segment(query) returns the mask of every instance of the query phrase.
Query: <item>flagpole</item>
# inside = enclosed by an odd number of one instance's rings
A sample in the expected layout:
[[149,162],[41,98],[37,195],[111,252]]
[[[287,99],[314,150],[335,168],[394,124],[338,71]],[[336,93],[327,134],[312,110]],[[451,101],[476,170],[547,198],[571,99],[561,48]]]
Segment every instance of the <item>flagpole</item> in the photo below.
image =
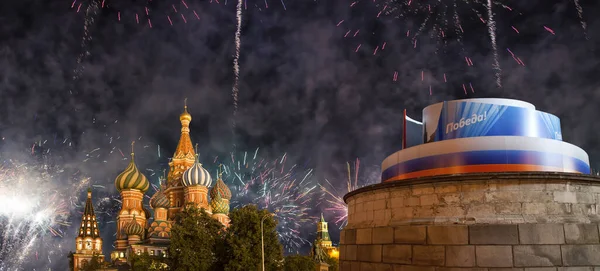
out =
[[402,149],[405,149],[406,147],[406,118],[407,114],[406,109],[404,109],[403,114],[403,126],[402,145]]

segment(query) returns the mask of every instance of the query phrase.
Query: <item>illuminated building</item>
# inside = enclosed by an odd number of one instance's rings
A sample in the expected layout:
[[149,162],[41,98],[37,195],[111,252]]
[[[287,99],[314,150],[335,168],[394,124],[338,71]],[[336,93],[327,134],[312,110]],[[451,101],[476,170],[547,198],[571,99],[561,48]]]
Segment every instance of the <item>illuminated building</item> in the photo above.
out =
[[94,212],[92,201],[92,194],[91,189],[88,188],[87,197],[77,238],[76,239],[76,252],[72,255],[73,259],[74,271],[79,271],[85,263],[89,262],[96,255],[102,255],[102,241]]
[[[168,175],[161,177],[161,188],[150,198],[150,205],[153,210],[153,220],[151,211],[144,208],[143,203],[144,196],[150,186],[148,179],[138,169],[134,159],[133,143],[130,163],[123,172],[116,177],[115,185],[121,196],[122,207],[117,216],[116,240],[114,245],[115,249],[110,254],[111,262],[116,266],[126,265],[131,259],[131,255],[147,253],[151,256],[160,257],[167,257],[166,252],[170,242],[171,230],[174,221],[175,215],[187,206],[193,206],[204,209],[207,213],[227,227],[229,223],[229,203],[232,196],[230,191],[221,178],[221,173],[213,188],[209,189],[212,183],[212,179],[209,173],[202,165],[192,145],[189,126],[192,119],[185,105],[184,112],[180,115],[181,129],[180,139],[174,155],[170,162]],[[88,225],[88,215],[84,215],[81,229],[84,234],[79,236],[77,240],[92,240],[92,250],[83,250],[82,255],[101,254],[101,244],[97,250],[95,244],[101,243],[97,230],[94,216],[91,229]],[[88,212],[88,203],[93,216],[90,198],[86,204],[86,212]]]
[[337,247],[333,246],[328,230],[328,224],[325,220],[322,213],[320,220],[317,224],[317,236],[315,241],[315,245],[320,247],[329,257],[337,259],[339,256],[339,251]]

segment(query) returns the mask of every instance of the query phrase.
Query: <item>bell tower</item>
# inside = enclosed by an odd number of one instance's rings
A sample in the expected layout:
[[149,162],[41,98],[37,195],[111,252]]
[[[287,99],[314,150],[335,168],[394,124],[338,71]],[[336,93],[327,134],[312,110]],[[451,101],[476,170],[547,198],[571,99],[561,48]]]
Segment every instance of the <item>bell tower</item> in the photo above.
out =
[[332,244],[328,231],[328,224],[324,219],[323,214],[321,214],[321,216],[320,220],[317,224],[317,241],[319,245],[323,248],[328,248],[332,246]]
[[102,251],[102,239],[100,236],[96,218],[93,207],[92,200],[92,192],[89,188],[87,192],[87,197],[77,238],[76,239],[76,251],[73,255],[73,271],[80,271],[86,262],[90,262],[94,256],[99,256],[99,261],[104,262]]

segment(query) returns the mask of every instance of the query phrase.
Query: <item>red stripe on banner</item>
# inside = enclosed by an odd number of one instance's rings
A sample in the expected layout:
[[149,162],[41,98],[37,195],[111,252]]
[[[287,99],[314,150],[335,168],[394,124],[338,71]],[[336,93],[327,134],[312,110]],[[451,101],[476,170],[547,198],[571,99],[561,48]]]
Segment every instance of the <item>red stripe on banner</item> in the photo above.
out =
[[[458,166],[425,170],[403,174],[391,178],[383,181],[386,182],[396,181],[420,177],[433,176],[451,174],[470,173],[493,172],[516,172],[539,171],[550,171],[565,172],[565,170],[561,168],[557,168],[548,166],[532,165],[504,164],[492,164],[488,165],[480,165]],[[574,171],[572,173],[580,173]]]

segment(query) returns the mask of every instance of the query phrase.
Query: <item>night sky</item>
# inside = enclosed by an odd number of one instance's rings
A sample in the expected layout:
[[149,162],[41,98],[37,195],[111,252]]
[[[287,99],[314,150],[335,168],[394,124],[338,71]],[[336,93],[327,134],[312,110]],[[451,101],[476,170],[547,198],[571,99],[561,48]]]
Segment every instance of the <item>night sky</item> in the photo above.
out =
[[[189,10],[176,0],[154,0],[151,6],[153,27],[149,28],[144,15],[145,1],[117,1],[100,11],[89,28],[89,40],[82,50],[86,1],[78,14],[69,1],[0,0],[0,130],[2,159],[24,159],[36,141],[66,168],[90,179],[89,183],[104,186],[96,192],[99,198],[117,194],[112,181],[128,163],[117,150],[122,149],[126,158],[132,140],[138,141],[138,165],[154,183],[175,149],[180,131],[179,117],[186,97],[192,117],[191,132],[193,142],[198,143],[202,161],[211,168],[213,157],[226,157],[236,144],[236,153],[260,151],[265,157],[277,158],[286,153],[288,162],[315,169],[311,182],[316,184],[327,178],[342,191],[345,186],[346,162],[360,158],[362,183],[377,182],[380,161],[401,147],[402,110],[406,108],[411,117],[420,121],[422,108],[432,103],[458,98],[514,98],[532,103],[540,110],[557,115],[561,120],[564,140],[588,151],[593,168],[598,168],[600,161],[597,117],[600,113],[599,73],[600,7],[595,1],[580,1],[587,30],[582,29],[574,1],[499,1],[511,7],[513,12],[495,7],[498,59],[502,72],[502,89],[496,86],[492,47],[487,26],[479,20],[472,7],[488,18],[482,4],[459,4],[459,15],[465,33],[460,43],[452,25],[452,14],[443,17],[438,8],[418,38],[417,48],[405,32],[411,28],[411,37],[427,17],[425,13],[375,17],[381,8],[369,1],[362,1],[350,8],[351,1],[285,1],[285,10],[279,0],[269,0],[269,8],[265,10],[263,1],[248,0],[243,15],[238,108],[234,141],[232,126],[233,101],[232,97],[234,40],[236,26],[235,1],[187,0]],[[72,205],[72,227],[63,227],[64,237],[48,237],[43,240],[62,253],[73,250],[80,210]],[[67,263],[66,254],[55,254],[49,259],[36,259],[30,255],[26,268],[65,270]],[[107,254],[114,239],[114,223],[101,227]],[[444,22],[444,18],[450,19],[444,39],[432,31],[434,23]],[[328,206],[320,203],[321,193],[313,193],[314,216]],[[74,180],[57,178],[52,181],[70,189]],[[312,241],[315,224],[307,223],[304,235]],[[82,201],[84,190],[70,190],[75,199]],[[462,84],[470,83],[476,92],[464,94]],[[337,227],[330,225],[334,244],[338,241]],[[526,64],[521,66],[512,58],[507,47]],[[475,65],[468,67],[463,56],[468,56]],[[426,5],[427,1],[413,0],[413,5]],[[172,27],[164,14],[173,15]],[[184,23],[178,14],[186,14],[188,22]],[[136,11],[142,19],[139,25],[135,21]],[[171,4],[177,5],[178,13],[174,14]],[[195,10],[200,20],[196,19],[190,10]],[[82,64],[76,62],[83,51]],[[156,154],[158,144],[163,156]],[[308,245],[299,251],[308,252]]]

